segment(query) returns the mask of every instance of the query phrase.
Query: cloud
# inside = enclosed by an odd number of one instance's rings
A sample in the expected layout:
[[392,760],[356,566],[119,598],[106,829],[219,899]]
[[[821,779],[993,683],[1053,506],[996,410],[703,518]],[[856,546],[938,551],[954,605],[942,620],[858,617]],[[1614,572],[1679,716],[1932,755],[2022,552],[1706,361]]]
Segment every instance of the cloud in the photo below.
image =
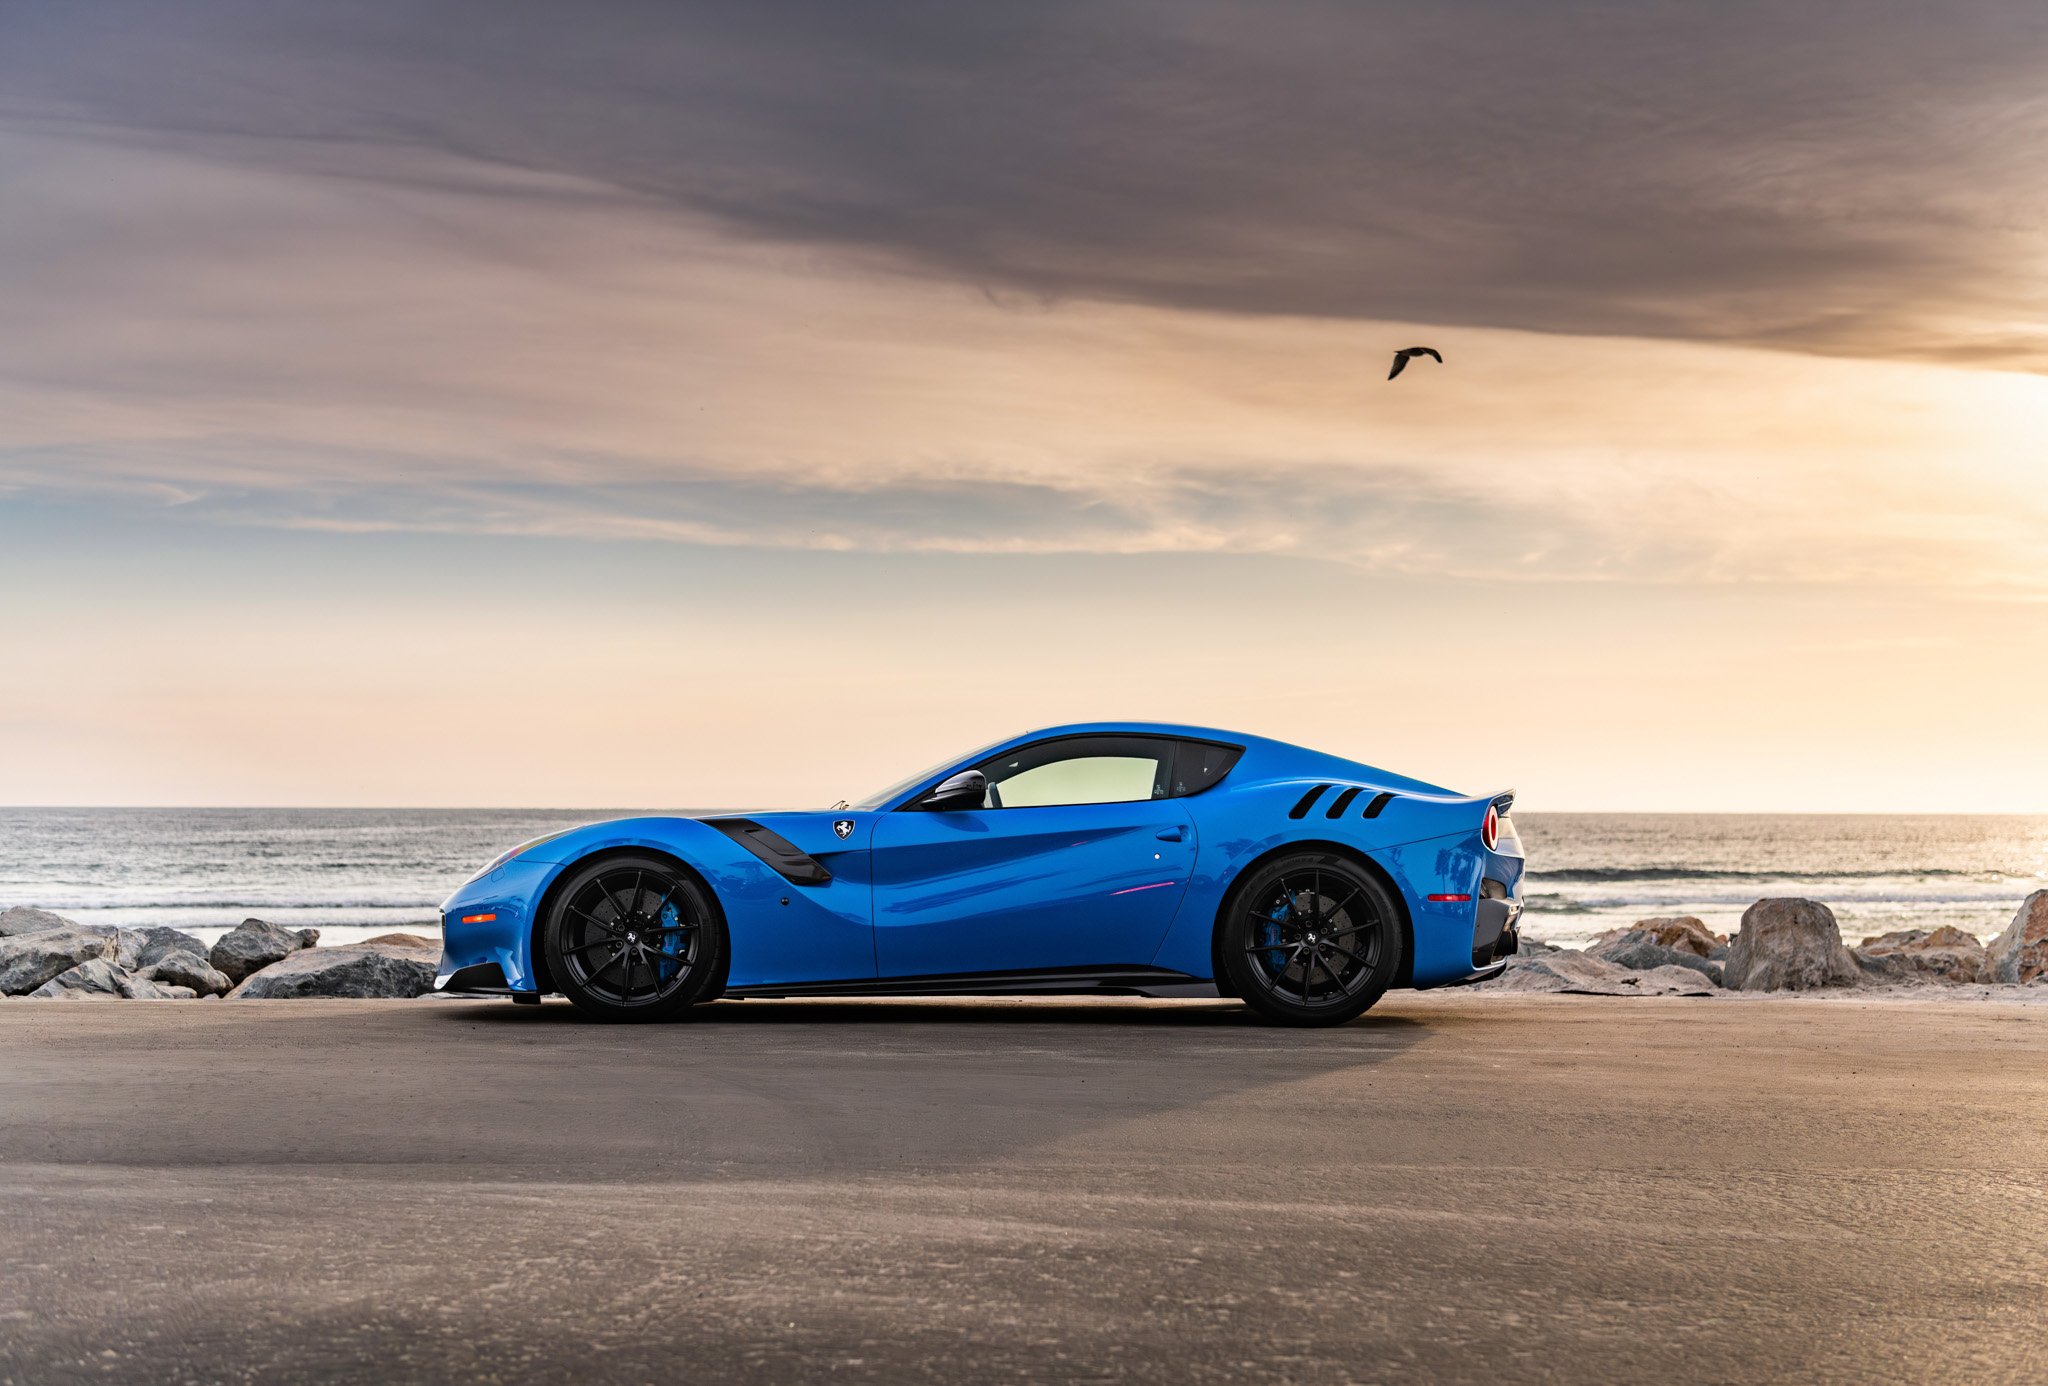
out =
[[1756,6],[1319,3],[1268,5],[1101,3],[1016,7],[917,3],[753,5],[306,3],[36,6],[0,21],[0,76],[18,113],[72,114],[308,168],[337,143],[432,151],[551,173],[717,218],[740,235],[856,251],[903,270],[973,284],[1016,302],[1092,299],[1194,309],[1727,341],[1821,352],[2048,368],[2048,272],[2033,247],[2047,207],[2048,111],[2036,94],[2048,53],[2048,11],[2025,0]]
[[[1557,581],[1863,581],[2033,591],[2048,571],[2037,438],[2048,421],[2048,380],[1736,348],[1732,338],[1857,356],[1916,328],[1908,353],[1990,366],[2024,361],[2033,332],[2006,303],[1994,331],[1966,290],[1984,246],[2021,226],[2024,187],[2000,218],[1927,150],[1961,148],[1965,105],[1991,112],[2014,26],[1991,21],[1928,37],[1906,11],[1872,11],[1845,53],[1760,44],[1756,19],[1564,26],[1615,61],[1607,78],[1513,12],[1405,11],[1365,34],[1346,10],[1307,10],[1275,36],[1217,9],[1058,11],[1011,34],[1003,10],[832,12],[768,27],[755,9],[623,10],[568,32],[515,5],[465,29],[456,10],[210,5],[178,10],[40,10],[0,19],[0,405],[0,487],[175,509],[175,523],[615,537],[828,552],[1289,554],[1372,570]],[[1920,114],[1877,122],[1910,158],[1887,170],[1850,97],[1883,89]],[[1383,349],[1426,332],[1451,362],[1385,385]],[[1763,99],[1798,69],[1811,81],[1803,105]],[[1408,69],[1439,75],[1461,99],[1421,98]],[[1727,218],[1783,225],[1767,254]],[[2032,116],[2015,106],[2000,118],[2022,145]],[[1987,242],[1927,228],[1984,225]]]

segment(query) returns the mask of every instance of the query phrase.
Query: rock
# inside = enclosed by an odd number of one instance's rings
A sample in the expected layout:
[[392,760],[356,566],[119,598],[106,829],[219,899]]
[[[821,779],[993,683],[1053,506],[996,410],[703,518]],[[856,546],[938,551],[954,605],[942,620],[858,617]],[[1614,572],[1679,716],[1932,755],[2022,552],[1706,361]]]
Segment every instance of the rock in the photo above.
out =
[[15,906],[0,913],[0,938],[14,937],[25,934],[60,929],[76,929],[82,927],[67,918],[45,910],[23,906]]
[[90,961],[103,959],[112,962],[118,949],[110,932],[68,926],[38,930],[0,939],[0,994],[29,994],[66,971]]
[[1519,939],[1517,956],[1527,957],[1560,951],[1557,946],[1541,940],[1522,935]]
[[1723,972],[1723,964],[1708,960],[1702,953],[1658,943],[1654,931],[1638,929],[1624,932],[1609,942],[1588,947],[1588,952],[1601,959],[1632,970],[1646,970],[1676,965],[1696,971],[1718,986]]
[[46,981],[28,994],[37,998],[88,999],[100,997],[119,999],[125,997],[120,983],[127,975],[104,956],[79,963]]
[[1987,946],[1988,961],[1994,981],[2009,983],[2029,983],[2048,976],[2048,890],[2039,890],[2029,895],[2021,905],[2010,925]]
[[1587,953],[1556,949],[1542,954],[1511,957],[1506,973],[1479,986],[1491,991],[1546,992],[1618,996],[1643,995],[1711,995],[1716,988],[1708,980],[1686,968],[1660,967],[1647,972],[1630,971]]
[[135,975],[164,986],[190,989],[196,995],[223,995],[235,985],[225,974],[214,968],[206,958],[196,951],[178,951],[163,954]]
[[1955,983],[1983,983],[1992,980],[1988,955],[1983,945],[1972,935],[1948,925],[1931,930],[1903,930],[1867,939],[1851,953],[1865,973],[1873,979],[1904,982],[1931,981]]
[[214,944],[209,955],[210,964],[237,985],[254,973],[283,959],[295,952],[313,947],[319,936],[317,930],[287,930],[264,921],[252,918],[246,919]]
[[122,995],[127,999],[150,1000],[191,999],[197,995],[191,988],[159,984],[151,979],[117,969],[116,981]]
[[397,932],[372,937],[362,941],[363,946],[378,946],[394,948],[419,949],[438,949],[441,945],[436,941],[420,935]]
[[81,924],[46,910],[16,906],[0,914],[0,938],[61,930],[73,930],[103,935],[115,941],[117,965],[131,970],[143,964],[140,955],[146,940],[147,930],[132,930],[113,926]]
[[1746,910],[1724,966],[1723,984],[1730,989],[1758,991],[1796,990],[1855,985],[1864,975],[1842,941],[1833,912],[1823,903],[1797,898],[1761,899]]
[[381,945],[357,944],[297,951],[251,975],[228,994],[228,999],[268,999],[322,997],[377,998],[410,998],[431,991],[439,959],[439,948],[403,948]]
[[1702,959],[1709,958],[1717,948],[1725,945],[1728,940],[1711,932],[1698,918],[1690,916],[1642,918],[1626,929],[1614,929],[1597,936],[1589,943],[1588,951],[1598,951],[1631,935],[1642,935],[1659,947],[1690,953]]
[[32,997],[63,999],[172,999],[179,994],[189,998],[193,993],[184,988],[165,989],[146,979],[135,976],[105,958],[95,958],[65,971],[29,993]]
[[1689,996],[1711,996],[1721,988],[1713,976],[1689,965],[1665,965],[1641,971],[1628,983],[1639,988],[1641,994]]
[[80,924],[66,917],[38,908],[17,906],[0,913],[0,938],[16,937],[36,933],[71,930],[102,935],[115,941],[117,965],[128,969],[139,965],[139,956],[144,940],[144,932],[105,925]]
[[188,953],[204,960],[209,952],[207,946],[193,935],[165,926],[150,926],[133,932],[141,935],[142,941],[136,966],[141,969],[153,965],[169,954]]

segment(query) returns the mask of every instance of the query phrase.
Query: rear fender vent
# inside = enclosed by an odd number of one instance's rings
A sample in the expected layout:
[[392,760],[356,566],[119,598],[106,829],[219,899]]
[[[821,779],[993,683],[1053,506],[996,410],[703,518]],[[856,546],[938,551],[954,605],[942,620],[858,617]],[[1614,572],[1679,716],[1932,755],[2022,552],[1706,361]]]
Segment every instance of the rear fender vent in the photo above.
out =
[[1395,797],[1394,793],[1384,791],[1375,795],[1363,811],[1362,817],[1369,819],[1378,817],[1385,808]]
[[1305,792],[1289,812],[1287,817],[1298,820],[1304,818],[1322,794],[1332,786],[1324,782],[1314,786]]

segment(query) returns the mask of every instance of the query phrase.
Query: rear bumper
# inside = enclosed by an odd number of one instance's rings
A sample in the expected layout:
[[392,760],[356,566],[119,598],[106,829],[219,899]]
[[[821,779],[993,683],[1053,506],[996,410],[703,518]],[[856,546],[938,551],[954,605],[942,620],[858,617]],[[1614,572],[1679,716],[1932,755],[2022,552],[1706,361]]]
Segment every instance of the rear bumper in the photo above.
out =
[[1401,887],[1410,915],[1413,960],[1403,983],[1422,990],[1476,979],[1519,949],[1520,889],[1525,864],[1521,856],[1484,849],[1476,832],[1404,845],[1374,853],[1374,858]]
[[1472,939],[1471,962],[1476,969],[1515,955],[1519,946],[1518,925],[1523,903],[1508,895],[1506,885],[1489,879],[1482,881],[1482,895],[1475,905],[1475,921]]

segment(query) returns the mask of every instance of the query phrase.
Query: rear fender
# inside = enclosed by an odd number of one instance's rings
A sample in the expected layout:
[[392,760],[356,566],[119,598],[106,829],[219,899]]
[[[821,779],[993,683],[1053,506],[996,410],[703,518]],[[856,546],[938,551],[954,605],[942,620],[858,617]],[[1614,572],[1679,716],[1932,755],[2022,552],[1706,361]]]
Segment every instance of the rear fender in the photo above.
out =
[[1197,824],[1198,853],[1186,896],[1152,964],[1201,977],[1214,975],[1213,938],[1217,915],[1230,889],[1249,866],[1279,849],[1333,843],[1376,864],[1399,891],[1413,930],[1410,963],[1413,986],[1428,987],[1451,979],[1450,966],[1457,960],[1456,976],[1471,972],[1472,904],[1429,901],[1429,894],[1477,894],[1485,854],[1479,830],[1494,796],[1465,796],[1389,789],[1367,782],[1308,777],[1256,781],[1236,790],[1226,785],[1185,801]]

